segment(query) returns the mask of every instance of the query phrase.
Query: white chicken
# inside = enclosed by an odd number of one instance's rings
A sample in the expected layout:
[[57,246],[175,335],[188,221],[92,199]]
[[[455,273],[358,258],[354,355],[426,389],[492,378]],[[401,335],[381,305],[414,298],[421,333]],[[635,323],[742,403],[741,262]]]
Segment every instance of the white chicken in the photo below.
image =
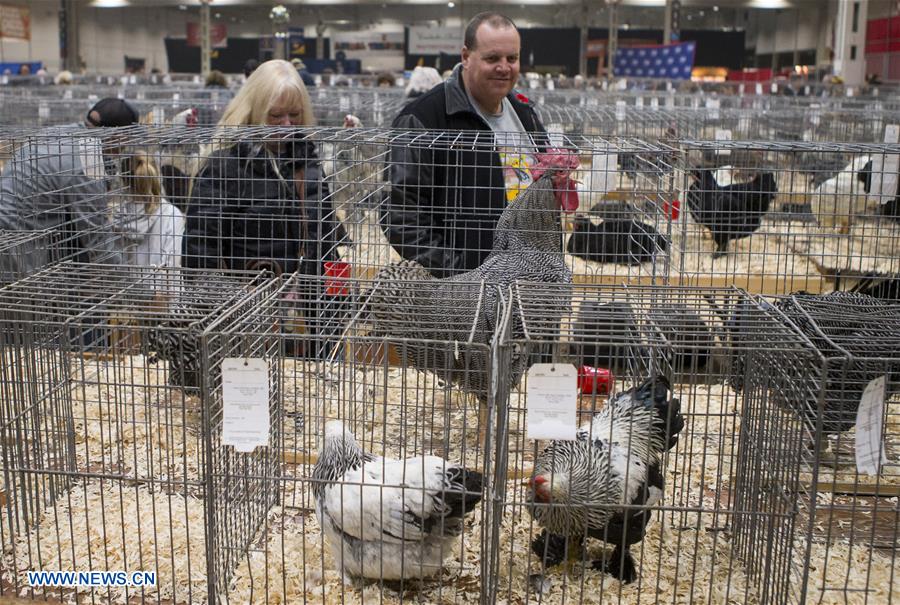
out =
[[454,551],[453,544],[463,532],[465,515],[472,511],[481,499],[482,475],[436,456],[420,456],[403,460],[392,460],[366,453],[340,421],[326,423],[324,441],[313,473],[315,505],[321,529],[329,545],[335,562],[345,576],[373,579],[394,580],[428,577],[440,572],[444,562]]
[[[820,226],[827,229],[833,229],[837,227],[840,232],[847,233],[855,215],[865,215],[869,209],[870,200],[868,195],[871,189],[872,173],[872,163],[870,155],[863,155],[854,158],[843,170],[817,187],[811,197],[811,209]],[[872,200],[873,204],[877,205],[877,200]],[[872,209],[870,215],[877,211]]]

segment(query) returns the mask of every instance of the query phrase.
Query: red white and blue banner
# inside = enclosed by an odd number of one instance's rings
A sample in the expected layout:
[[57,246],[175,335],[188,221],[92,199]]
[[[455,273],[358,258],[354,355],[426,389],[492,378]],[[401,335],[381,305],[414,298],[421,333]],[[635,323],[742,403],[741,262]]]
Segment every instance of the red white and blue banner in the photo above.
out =
[[696,43],[692,41],[683,43],[660,46],[647,46],[617,49],[614,62],[614,76],[621,77],[683,79],[690,79],[695,57]]

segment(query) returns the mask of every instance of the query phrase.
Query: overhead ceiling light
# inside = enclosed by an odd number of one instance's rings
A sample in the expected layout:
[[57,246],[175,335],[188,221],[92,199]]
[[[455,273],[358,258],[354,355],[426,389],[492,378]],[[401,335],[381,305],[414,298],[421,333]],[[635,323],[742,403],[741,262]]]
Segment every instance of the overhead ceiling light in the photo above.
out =
[[455,6],[455,2],[453,2],[452,0],[448,2],[447,3],[448,8],[454,8]]
[[712,8],[713,12],[717,12],[719,11],[719,7],[716,5],[715,4]]
[[129,6],[130,4],[129,0],[91,0],[90,6],[94,7],[103,8],[113,8]]

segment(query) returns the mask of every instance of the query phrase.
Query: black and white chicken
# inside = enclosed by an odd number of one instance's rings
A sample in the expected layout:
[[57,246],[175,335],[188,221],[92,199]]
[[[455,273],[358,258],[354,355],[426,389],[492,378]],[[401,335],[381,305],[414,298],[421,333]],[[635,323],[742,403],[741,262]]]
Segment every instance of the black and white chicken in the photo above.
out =
[[[578,208],[578,198],[571,174],[578,166],[578,157],[566,149],[540,155],[538,165],[532,169],[533,182],[506,207],[497,223],[492,250],[481,266],[469,271],[441,279],[435,278],[420,264],[407,260],[388,265],[379,271],[365,303],[376,336],[405,340],[398,349],[406,364],[421,370],[434,372],[448,384],[454,384],[477,397],[484,412],[489,397],[491,356],[488,346],[493,338],[503,304],[500,293],[518,281],[571,285],[572,275],[563,256],[560,211],[572,212]],[[558,288],[542,302],[546,305],[540,315],[545,325],[557,326],[569,306],[570,291],[564,288]],[[513,355],[508,385],[516,386],[529,360],[527,355]],[[513,312],[512,339],[522,333],[519,313]],[[452,348],[439,343],[456,343]]]
[[441,570],[445,560],[454,553],[454,544],[463,531],[466,517],[482,499],[482,474],[434,456],[419,456],[403,460],[386,459],[363,451],[353,434],[339,421],[329,421],[325,427],[324,443],[313,472],[313,491],[318,519],[336,564],[345,576],[370,579],[399,580],[432,576]]
[[638,577],[629,547],[643,539],[654,506],[661,500],[664,486],[662,460],[664,453],[674,447],[684,423],[679,400],[671,397],[669,381],[660,375],[637,386],[613,396],[591,421],[581,426],[574,441],[554,441],[537,457],[531,479],[532,499],[528,507],[531,514],[544,531],[532,542],[532,550],[547,567],[562,563],[568,547],[580,548],[586,536],[598,539],[615,546],[610,559],[594,561],[593,568],[605,570],[627,584]]
[[688,208],[694,220],[709,229],[717,247],[713,254],[713,258],[719,258],[727,253],[727,246],[730,241],[750,236],[759,228],[763,217],[768,210],[777,192],[777,187],[774,174],[770,172],[760,172],[749,182],[721,185],[717,183],[713,171],[708,169],[702,169],[694,172],[695,181],[688,190],[686,197]]

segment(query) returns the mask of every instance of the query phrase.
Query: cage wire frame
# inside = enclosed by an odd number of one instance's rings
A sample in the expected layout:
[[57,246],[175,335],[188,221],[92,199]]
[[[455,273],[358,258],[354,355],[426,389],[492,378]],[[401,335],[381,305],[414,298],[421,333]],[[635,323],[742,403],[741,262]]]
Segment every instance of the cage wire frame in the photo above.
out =
[[0,287],[4,286],[25,277],[26,273],[23,269],[22,258],[26,255],[40,255],[45,257],[47,264],[54,262],[53,250],[58,250],[59,234],[53,230],[43,231],[0,231]]
[[[69,248],[59,258],[77,258],[78,252],[110,262],[109,254],[122,253],[131,258],[143,247],[161,248],[155,265],[244,269],[266,262],[276,271],[292,272],[298,255],[321,261],[349,263],[352,275],[368,279],[387,263],[422,253],[403,232],[428,229],[444,240],[433,245],[450,256],[475,252],[463,268],[473,268],[491,247],[489,230],[506,202],[491,167],[498,153],[492,132],[443,132],[365,128],[289,128],[254,127],[222,129],[174,124],[113,129],[35,130],[16,133],[16,151],[5,167],[6,174],[26,183],[34,173],[48,174],[50,191],[38,191],[21,184],[16,223],[60,229]],[[538,144],[568,149],[580,159],[574,173],[581,202],[578,212],[565,215],[562,256],[580,281],[617,280],[623,277],[654,281],[668,274],[672,232],[671,219],[678,158],[674,147],[633,138],[551,133]],[[293,141],[298,158],[283,158],[266,149],[281,137]],[[159,225],[184,226],[185,232],[145,234],[140,225],[148,217]],[[534,152],[535,140],[512,140],[512,153]],[[156,209],[142,190],[155,183],[160,192]],[[230,160],[250,162],[249,173],[235,172]],[[322,274],[325,268],[308,264],[302,272]],[[138,175],[134,170],[140,160],[151,167]],[[456,167],[473,172],[475,181],[460,175]],[[434,183],[418,182],[430,170]],[[211,160],[206,156],[212,150],[226,158]],[[81,178],[87,168],[95,178]],[[508,200],[517,192],[511,188],[505,194]],[[307,220],[298,219],[298,206]],[[303,196],[291,190],[302,186]]]
[[[278,372],[281,418],[271,417],[283,430],[277,457],[281,467],[278,475],[251,478],[276,484],[281,504],[271,512],[224,595],[236,602],[253,599],[320,600],[325,593],[349,599],[351,588],[387,602],[428,599],[459,603],[473,598],[491,603],[487,575],[490,563],[491,515],[495,410],[495,332],[475,324],[484,313],[492,314],[494,324],[502,320],[509,306],[496,287],[481,283],[455,283],[456,291],[440,290],[441,282],[430,279],[408,284],[416,289],[411,298],[378,292],[390,284],[357,278],[298,276],[294,293],[279,299],[275,352],[281,361]],[[365,583],[346,584],[348,573],[338,557],[351,555],[321,533],[321,524],[313,521],[316,485],[324,483],[313,475],[321,451],[325,422],[340,419],[366,452],[394,460],[424,460],[423,456],[437,456],[483,475],[477,495],[482,502],[467,516],[464,533],[439,545],[437,556],[446,560],[440,572],[423,580],[392,581],[370,576]],[[371,487],[386,495],[385,489],[421,490],[414,477],[390,476]],[[236,322],[228,338],[255,342],[260,335]],[[206,333],[213,359],[219,355],[212,344],[226,335],[212,326]],[[297,355],[296,351],[308,351],[315,340],[329,343],[318,356]],[[326,483],[350,489],[361,484],[342,477]],[[434,293],[450,294],[449,300],[435,302]],[[465,309],[450,317],[443,307]],[[403,548],[417,549],[417,541],[409,540]],[[325,520],[341,525],[340,515]],[[351,501],[341,506],[364,506]],[[260,324],[268,338],[268,324]],[[418,588],[418,597],[406,591]],[[451,522],[435,519],[437,526]],[[231,480],[226,469],[222,481]],[[367,464],[382,466],[377,459]]]
[[735,284],[757,294],[778,295],[800,290],[819,292],[831,290],[841,278],[868,276],[878,280],[890,279],[897,273],[897,205],[892,183],[896,182],[896,171],[891,166],[899,148],[894,144],[873,144],[740,141],[679,141],[684,166],[680,172],[679,198],[685,207],[673,237],[676,253],[673,262],[679,283],[701,285]]
[[[205,272],[152,270],[62,262],[0,289],[4,319],[3,475],[6,499],[3,518],[3,591],[72,600],[86,589],[31,588],[21,575],[27,569],[154,570],[158,576],[156,588],[99,589],[91,594],[102,599],[166,597],[191,602],[214,597],[209,588],[226,582],[235,558],[222,555],[222,550],[246,548],[272,500],[264,498],[256,504],[239,490],[249,485],[237,475],[231,484],[217,482],[221,464],[236,463],[235,456],[215,455],[204,443],[210,439],[202,413],[212,408],[206,391],[218,368],[205,362],[201,350],[201,328],[229,310],[249,324],[272,302],[279,284],[258,273],[209,274]],[[230,487],[226,506],[220,513],[214,505],[224,486]],[[251,529],[219,535],[216,531],[233,530],[241,521]],[[176,573],[188,576],[179,582]]]
[[[805,591],[809,599],[841,598],[869,602],[892,602],[900,589],[894,570],[898,556],[898,523],[900,508],[896,505],[898,477],[898,421],[899,415],[897,375],[900,370],[897,324],[900,319],[900,306],[894,301],[836,294],[823,296],[793,295],[776,302],[773,309],[780,321],[804,338],[804,346],[817,356],[814,371],[792,367],[780,353],[773,354],[751,380],[759,381],[761,376],[780,373],[799,390],[794,401],[781,402],[781,407],[790,410],[790,422],[798,423],[803,428],[798,507],[803,530],[796,543],[806,554]],[[884,376],[886,389],[877,435],[881,435],[883,452],[874,475],[858,467],[861,453],[852,446],[860,436],[857,411],[870,380]],[[854,428],[858,431],[852,438],[848,432]]]
[[[671,397],[679,398],[686,424],[675,447],[666,455],[664,501],[654,505],[646,539],[633,547],[639,575],[634,585],[621,585],[605,573],[587,571],[586,550],[565,568],[545,571],[543,592],[529,596],[537,601],[564,599],[604,602],[665,602],[678,593],[692,598],[737,602],[800,602],[794,586],[804,569],[792,543],[797,535],[796,492],[758,493],[757,486],[767,474],[779,477],[785,485],[796,486],[800,470],[793,461],[800,456],[801,436],[798,427],[762,422],[770,437],[777,428],[782,456],[774,456],[771,450],[745,450],[744,423],[752,421],[746,410],[767,405],[756,393],[737,393],[731,386],[738,366],[749,372],[747,355],[770,355],[776,350],[793,351],[812,368],[815,356],[802,346],[802,339],[736,288],[575,284],[570,287],[520,283],[513,288],[511,307],[523,324],[504,335],[500,351],[540,350],[555,363],[575,363],[581,379],[597,366],[612,371],[609,386],[615,393],[657,375],[668,378],[672,385]],[[498,453],[497,468],[507,468],[507,493],[503,500],[500,560],[497,598],[511,598],[531,589],[533,573],[542,571],[540,561],[526,554],[540,527],[523,510],[530,501],[529,489],[520,484],[544,445],[528,444],[524,430],[526,378],[497,417],[508,418],[509,428],[501,438],[510,461],[504,466]],[[578,412],[579,426],[604,406],[605,393],[598,383],[594,393],[582,381]],[[571,303],[558,327],[547,321],[548,301],[569,295]],[[745,340],[732,339],[732,333],[739,330]],[[584,549],[596,550],[588,540]]]

